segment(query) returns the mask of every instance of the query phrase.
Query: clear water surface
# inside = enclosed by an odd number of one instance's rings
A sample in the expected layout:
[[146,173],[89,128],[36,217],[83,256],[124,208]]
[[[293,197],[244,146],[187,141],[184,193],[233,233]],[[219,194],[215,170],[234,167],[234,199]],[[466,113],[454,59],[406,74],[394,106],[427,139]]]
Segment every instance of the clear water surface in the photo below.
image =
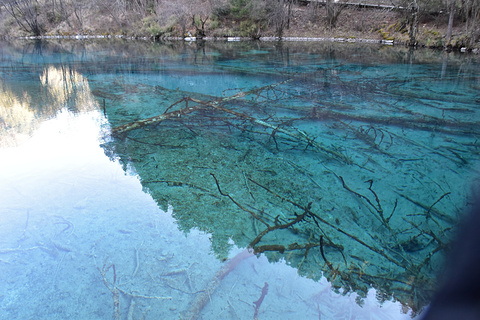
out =
[[480,117],[480,64],[476,57],[431,51],[410,51],[405,48],[329,43],[151,43],[139,41],[5,41],[0,48],[0,319],[409,319],[419,315],[433,295],[456,225],[471,203],[478,176]]

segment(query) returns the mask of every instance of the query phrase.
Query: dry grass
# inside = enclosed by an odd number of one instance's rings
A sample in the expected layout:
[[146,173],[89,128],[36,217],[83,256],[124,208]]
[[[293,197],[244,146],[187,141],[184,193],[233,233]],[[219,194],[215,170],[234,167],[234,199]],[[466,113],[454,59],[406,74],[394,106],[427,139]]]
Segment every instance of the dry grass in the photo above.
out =
[[[288,37],[341,38],[352,39],[393,40],[397,43],[406,43],[408,39],[408,29],[405,25],[402,13],[389,10],[371,9],[360,9],[352,7],[344,8],[340,14],[335,28],[328,28],[326,22],[326,11],[324,6],[316,9],[311,6],[298,5],[294,7],[289,27],[284,29],[283,36]],[[46,34],[55,35],[75,35],[79,34],[112,35],[140,36],[145,37],[153,36],[152,30],[161,30],[162,36],[183,36],[183,27],[174,23],[174,17],[168,20],[169,25],[158,25],[157,19],[153,16],[144,18],[132,16],[113,19],[107,12],[85,12],[80,24],[73,15],[66,21],[54,26],[46,24]],[[436,16],[424,17],[419,26],[418,43],[423,46],[434,47],[442,47],[446,33],[448,16],[444,13]],[[221,23],[211,19],[207,24],[207,36],[242,36],[238,32],[240,23],[230,21]],[[6,36],[23,36],[28,35],[17,27],[13,20],[5,15],[0,21],[0,30]],[[466,38],[463,34],[464,26],[459,25],[454,28],[452,45],[456,47],[465,46]],[[260,31],[261,36],[276,36],[274,27],[270,26]],[[187,31],[195,32],[193,27],[187,26]]]

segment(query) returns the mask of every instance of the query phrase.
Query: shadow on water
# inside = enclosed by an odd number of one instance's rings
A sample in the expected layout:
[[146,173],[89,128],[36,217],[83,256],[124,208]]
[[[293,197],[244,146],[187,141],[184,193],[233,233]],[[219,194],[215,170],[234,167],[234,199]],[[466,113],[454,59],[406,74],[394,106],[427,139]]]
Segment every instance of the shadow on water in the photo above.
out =
[[[404,48],[328,43],[181,43],[151,43],[116,41],[66,41],[55,43],[18,44],[2,48],[2,96],[14,97],[19,110],[50,118],[65,107],[75,114],[100,109],[111,128],[102,144],[105,154],[122,165],[125,171],[138,176],[144,191],[153,198],[161,210],[171,213],[181,231],[187,234],[200,231],[210,235],[211,247],[219,262],[227,259],[234,248],[248,248],[220,268],[182,311],[185,318],[197,318],[225,276],[253,254],[267,258],[270,263],[283,262],[295,269],[299,275],[318,281],[326,278],[334,290],[345,295],[355,291],[359,306],[374,287],[378,301],[397,300],[415,316],[430,301],[459,217],[471,203],[471,187],[478,177],[479,135],[479,63],[475,58],[432,51],[410,51]],[[148,294],[132,293],[119,284],[114,264],[107,259],[97,263],[99,274],[115,300],[156,299]],[[163,271],[163,275],[185,274],[185,289],[169,284],[177,291],[193,291],[186,267]],[[24,81],[33,74],[38,74],[29,91],[40,94],[25,95]],[[255,309],[256,313],[269,289],[266,283]],[[25,130],[25,117],[18,116],[17,131]],[[140,247],[135,248],[135,258],[138,266]],[[156,259],[172,259],[167,252]],[[58,219],[58,223],[69,229],[68,222]]]

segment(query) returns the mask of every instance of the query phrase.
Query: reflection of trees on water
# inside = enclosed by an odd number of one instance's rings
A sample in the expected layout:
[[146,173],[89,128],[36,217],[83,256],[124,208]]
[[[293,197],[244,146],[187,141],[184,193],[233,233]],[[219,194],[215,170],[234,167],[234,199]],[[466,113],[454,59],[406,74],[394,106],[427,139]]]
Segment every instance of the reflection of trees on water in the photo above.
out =
[[92,95],[88,81],[84,76],[68,67],[62,66],[58,68],[50,66],[40,75],[40,82],[47,92],[47,100],[57,109],[67,107],[68,109],[76,112],[94,110],[97,106],[97,102]]
[[[0,127],[2,139],[1,145],[14,145],[21,142],[24,137],[28,137],[41,122],[56,115],[57,112],[65,108],[74,112],[94,110],[98,107],[98,103],[94,98],[91,92],[88,81],[84,76],[68,67],[57,67],[51,66],[44,69],[42,74],[37,78],[32,79],[29,86],[30,90],[25,92],[22,87],[18,93],[13,90],[11,86],[4,85],[0,90]],[[39,95],[31,93],[33,90],[43,93]]]
[[14,145],[22,140],[22,136],[28,136],[31,132],[34,125],[35,115],[29,108],[30,102],[30,98],[26,92],[21,99],[17,97],[10,90],[3,88],[0,91],[0,146],[5,146]]

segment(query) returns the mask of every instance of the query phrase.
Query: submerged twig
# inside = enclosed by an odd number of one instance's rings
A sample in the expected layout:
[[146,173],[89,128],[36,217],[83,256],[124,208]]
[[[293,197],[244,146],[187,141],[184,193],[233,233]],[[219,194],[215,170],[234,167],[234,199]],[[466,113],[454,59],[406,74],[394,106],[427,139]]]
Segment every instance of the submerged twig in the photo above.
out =
[[[429,206],[426,205],[420,202],[415,200],[404,194],[399,192],[395,192],[399,195],[414,204],[422,208],[427,212],[429,212],[431,216],[432,215],[450,224],[455,224],[455,220],[451,217],[445,214],[434,208],[433,209],[433,205]],[[448,194],[444,194],[439,200],[434,203],[435,204],[439,201],[445,196]]]
[[[107,288],[112,294],[113,303],[114,307],[114,316],[115,320],[120,319],[120,308],[119,291],[117,287],[116,286],[116,282],[117,276],[116,271],[115,264],[111,264],[107,266],[108,257],[107,257],[104,262],[102,269],[101,269],[97,267],[102,277],[104,283]],[[107,272],[111,269],[113,270],[113,280],[111,284],[109,284],[109,283],[106,276]]]
[[255,306],[254,316],[254,320],[258,320],[258,315],[261,304],[262,304],[265,297],[268,292],[268,290],[269,286],[267,282],[265,282],[264,286],[262,289],[261,295],[259,299],[253,303]]
[[140,248],[143,244],[143,241],[138,248],[135,248],[135,267],[133,272],[132,277],[135,277],[138,271],[140,266],[139,253]]
[[367,197],[351,189],[345,182],[342,176],[338,176],[344,188],[358,197],[365,200],[379,215],[382,222],[385,220],[383,216],[383,210],[380,205],[380,203],[378,197],[375,192],[371,189],[374,180],[370,180],[366,182],[370,182],[369,190],[373,193],[378,204],[378,207],[372,203],[370,199]]
[[446,196],[451,194],[451,192],[447,192],[445,193],[437,200],[431,205],[426,214],[428,219],[430,217],[430,213],[434,206],[439,202]]
[[249,213],[256,219],[264,224],[268,227],[269,227],[268,223],[267,223],[256,214],[252,211],[247,209],[239,203],[231,196],[228,194],[223,192],[220,187],[219,183],[216,177],[213,173],[210,173],[210,174],[214,179],[218,190],[221,195],[227,197],[236,205],[241,209]]
[[323,247],[324,247],[323,238],[322,234],[320,237],[320,249],[322,257],[327,265],[332,271],[333,269],[332,264],[328,261],[325,255]]
[[[257,243],[259,243],[263,236],[265,236],[267,233],[275,230],[284,229],[288,228],[301,221],[305,218],[306,212],[305,210],[304,213],[300,215],[299,215],[295,213],[295,219],[288,223],[284,224],[278,224],[276,218],[275,222],[276,221],[275,225],[271,226],[270,227],[267,223],[267,227],[268,228],[263,231],[250,243],[249,247],[254,248]],[[306,208],[308,211],[311,207],[311,203],[309,203]]]

